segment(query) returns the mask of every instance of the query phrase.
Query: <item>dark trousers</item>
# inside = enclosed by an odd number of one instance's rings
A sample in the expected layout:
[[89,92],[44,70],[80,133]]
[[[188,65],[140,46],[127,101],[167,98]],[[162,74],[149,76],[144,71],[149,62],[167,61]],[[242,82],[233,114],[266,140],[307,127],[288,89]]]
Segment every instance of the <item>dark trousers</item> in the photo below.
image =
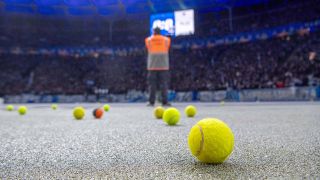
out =
[[149,91],[150,95],[149,98],[149,103],[154,105],[156,97],[156,92],[158,88],[160,89],[161,93],[162,104],[166,104],[168,103],[167,96],[168,87],[169,75],[169,71],[166,70],[162,71],[148,71],[148,79]]

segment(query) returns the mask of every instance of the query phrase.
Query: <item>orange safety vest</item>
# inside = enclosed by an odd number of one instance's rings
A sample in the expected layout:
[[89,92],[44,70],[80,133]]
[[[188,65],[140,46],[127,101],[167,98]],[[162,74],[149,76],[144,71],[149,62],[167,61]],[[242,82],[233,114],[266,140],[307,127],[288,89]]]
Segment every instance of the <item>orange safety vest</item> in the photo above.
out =
[[170,38],[160,35],[154,35],[145,39],[145,44],[148,50],[148,53],[154,54],[163,53],[168,53],[170,46],[171,41]]

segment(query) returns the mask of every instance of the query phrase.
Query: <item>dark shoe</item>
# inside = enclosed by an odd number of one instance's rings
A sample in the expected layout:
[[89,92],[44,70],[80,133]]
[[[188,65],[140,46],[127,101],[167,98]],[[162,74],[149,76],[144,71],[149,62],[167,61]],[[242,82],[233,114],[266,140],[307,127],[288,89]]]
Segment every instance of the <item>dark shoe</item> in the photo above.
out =
[[148,103],[147,106],[149,107],[153,107],[154,105],[154,103]]
[[169,103],[163,103],[162,106],[167,106],[168,107],[173,106]]

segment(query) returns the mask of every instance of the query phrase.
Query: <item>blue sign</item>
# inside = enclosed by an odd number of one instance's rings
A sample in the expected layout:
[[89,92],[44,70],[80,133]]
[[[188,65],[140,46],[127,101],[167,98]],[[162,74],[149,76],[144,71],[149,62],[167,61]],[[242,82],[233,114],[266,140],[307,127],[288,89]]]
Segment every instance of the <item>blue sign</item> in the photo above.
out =
[[167,35],[174,36],[175,32],[174,28],[175,26],[175,21],[174,14],[172,11],[171,13],[155,14],[150,16],[150,32],[152,36],[153,30],[154,28],[159,27],[162,35]]

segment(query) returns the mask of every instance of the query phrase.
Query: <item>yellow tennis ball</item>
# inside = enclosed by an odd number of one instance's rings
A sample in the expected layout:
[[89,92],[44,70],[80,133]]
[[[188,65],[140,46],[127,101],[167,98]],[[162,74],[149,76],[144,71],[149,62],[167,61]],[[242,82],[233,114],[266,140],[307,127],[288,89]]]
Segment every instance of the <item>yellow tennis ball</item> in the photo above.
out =
[[195,107],[191,105],[187,106],[185,109],[185,113],[187,117],[194,117],[196,115],[197,111],[196,107]]
[[7,111],[13,111],[14,110],[14,106],[13,105],[9,105],[6,107]]
[[103,107],[104,111],[107,112],[110,110],[110,106],[107,104],[106,103]]
[[18,113],[21,115],[25,115],[27,111],[27,107],[25,106],[20,106],[18,109]]
[[189,148],[193,156],[197,157],[198,160],[205,163],[212,163],[216,164],[224,162],[229,156],[232,153],[234,145],[234,136],[231,129],[222,121],[218,119],[212,118],[207,118],[200,121],[191,128],[188,138],[188,142]]
[[57,104],[52,104],[51,107],[53,110],[56,110],[58,106]]
[[155,108],[154,111],[154,115],[157,119],[161,119],[163,116],[163,114],[165,110],[163,107],[159,106]]
[[83,118],[85,115],[85,109],[84,108],[79,106],[79,107],[74,108],[73,113],[73,117],[74,115],[75,119],[79,120],[83,119]]
[[175,108],[172,107],[167,109],[164,112],[163,117],[162,117],[164,122],[165,122],[169,125],[176,125],[180,120],[180,112]]

